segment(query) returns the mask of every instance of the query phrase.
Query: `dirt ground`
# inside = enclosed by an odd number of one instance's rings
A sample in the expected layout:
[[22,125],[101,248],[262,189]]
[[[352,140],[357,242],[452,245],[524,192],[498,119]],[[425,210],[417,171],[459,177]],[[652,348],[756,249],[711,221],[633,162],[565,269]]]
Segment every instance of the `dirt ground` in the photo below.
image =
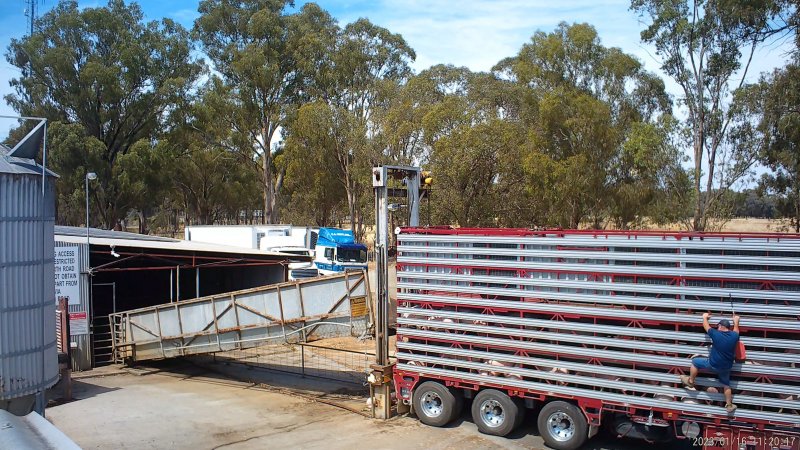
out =
[[[379,421],[356,412],[363,401],[347,386],[318,379],[303,379],[267,371],[252,370],[236,365],[197,365],[177,361],[130,371],[107,369],[85,373],[74,385],[75,401],[48,407],[46,417],[84,449],[262,449],[266,448],[347,449],[373,448],[378,449],[545,449],[531,417],[509,437],[501,438],[480,434],[466,412],[462,418],[444,429],[424,426],[411,416]],[[638,441],[623,441],[600,435],[586,446],[585,450],[628,450],[642,448]],[[259,383],[240,382],[242,378],[259,379]],[[653,450],[672,448],[647,445]],[[93,372],[107,376],[92,376]]]

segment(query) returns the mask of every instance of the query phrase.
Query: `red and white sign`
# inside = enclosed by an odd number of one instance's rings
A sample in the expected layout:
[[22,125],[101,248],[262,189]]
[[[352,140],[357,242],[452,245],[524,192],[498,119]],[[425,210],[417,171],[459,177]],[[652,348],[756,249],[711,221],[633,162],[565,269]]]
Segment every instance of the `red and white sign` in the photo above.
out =
[[88,315],[86,311],[79,312],[73,312],[69,313],[70,325],[70,336],[84,335],[89,334]]

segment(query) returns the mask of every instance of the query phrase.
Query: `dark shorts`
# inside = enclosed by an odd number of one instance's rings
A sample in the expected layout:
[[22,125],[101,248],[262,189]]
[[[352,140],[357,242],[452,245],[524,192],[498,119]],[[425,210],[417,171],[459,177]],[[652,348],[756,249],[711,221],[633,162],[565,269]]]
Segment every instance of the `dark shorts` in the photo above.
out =
[[720,382],[726,387],[730,387],[730,370],[720,371],[712,367],[709,362],[709,359],[705,357],[696,357],[692,359],[692,365],[698,369],[710,372],[716,374]]

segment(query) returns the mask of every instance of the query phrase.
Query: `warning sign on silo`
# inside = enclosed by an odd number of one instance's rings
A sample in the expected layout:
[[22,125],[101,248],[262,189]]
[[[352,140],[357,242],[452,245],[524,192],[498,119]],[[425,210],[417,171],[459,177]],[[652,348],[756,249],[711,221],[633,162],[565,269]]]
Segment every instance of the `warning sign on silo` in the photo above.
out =
[[78,257],[79,249],[77,246],[55,246],[54,251],[55,291],[55,296],[56,300],[66,297],[69,305],[76,305],[80,304],[80,290],[79,261]]

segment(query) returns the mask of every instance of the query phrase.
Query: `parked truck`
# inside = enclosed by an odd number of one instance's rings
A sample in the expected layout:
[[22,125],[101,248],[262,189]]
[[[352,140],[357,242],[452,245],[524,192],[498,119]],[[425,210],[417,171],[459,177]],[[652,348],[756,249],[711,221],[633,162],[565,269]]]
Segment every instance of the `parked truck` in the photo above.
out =
[[[746,450],[800,450],[800,235],[655,232],[574,231],[536,231],[523,229],[405,228],[398,234],[397,283],[397,362],[393,375],[397,399],[410,407],[422,423],[442,427],[458,417],[469,400],[472,418],[481,432],[501,436],[512,432],[529,414],[534,416],[546,445],[559,450],[577,450],[603,426],[616,435],[655,441],[686,440],[703,449]],[[692,356],[707,356],[710,342],[702,326],[702,313],[710,312],[712,324],[735,313],[741,316],[741,340],[746,346],[746,360],[735,362],[732,373],[736,412],[727,413],[721,387],[714,375],[701,373],[693,390],[683,386],[679,375],[688,373]]]
[[315,256],[314,263],[321,274],[328,275],[352,270],[361,271],[367,269],[367,247],[363,244],[356,242],[353,231],[334,228],[320,228],[315,247]]
[[240,226],[190,226],[185,228],[185,239],[189,240],[250,248],[312,258],[310,263],[304,259],[290,262],[288,274],[290,280],[314,277],[320,275],[330,275],[352,270],[367,270],[367,247],[355,241],[353,231],[334,228],[317,228],[289,225],[242,225]]

